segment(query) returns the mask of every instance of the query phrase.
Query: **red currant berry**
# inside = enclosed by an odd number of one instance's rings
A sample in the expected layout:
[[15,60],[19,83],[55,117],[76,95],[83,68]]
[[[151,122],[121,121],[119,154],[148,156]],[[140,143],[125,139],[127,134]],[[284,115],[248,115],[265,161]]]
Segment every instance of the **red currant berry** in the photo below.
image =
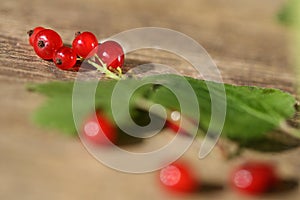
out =
[[262,194],[268,191],[273,188],[278,181],[278,177],[276,173],[273,165],[267,163],[259,162],[250,162],[242,165],[237,168],[233,173],[230,179],[230,180],[232,187],[233,187],[239,191],[249,194],[256,195]]
[[100,112],[96,112],[96,116],[92,116],[88,118],[85,122],[83,126],[83,137],[89,142],[96,145],[108,145],[112,143],[115,143],[117,139],[117,132],[116,128],[107,118],[104,114]]
[[73,41],[72,45],[73,49],[77,55],[81,57],[86,58],[93,56],[96,52],[97,47],[98,45],[98,41],[96,37],[93,33],[89,32],[85,32],[81,33],[79,31],[76,35],[75,39]]
[[[183,135],[189,135],[188,129],[187,127],[183,127],[179,126],[181,125],[182,118],[183,120],[181,113],[177,111],[173,111],[168,117],[166,121],[165,127],[172,130],[173,133],[179,133]],[[185,117],[185,119],[184,117],[185,122],[193,123],[196,127],[197,123],[193,120]]]
[[181,192],[186,193],[195,191],[199,186],[199,181],[198,183],[196,179],[190,168],[184,163],[182,163],[176,162],[164,168],[160,171],[160,181],[164,187],[172,191],[177,192]]
[[60,48],[54,53],[53,60],[53,61],[58,68],[65,70],[72,68],[76,63],[77,59],[77,57],[75,53],[71,48],[64,46]]
[[52,59],[54,54],[56,50],[63,46],[63,43],[61,38],[58,33],[50,29],[44,29],[37,33],[35,38],[33,46],[35,51],[37,55],[43,59],[48,60]]
[[29,37],[29,42],[32,47],[34,44],[34,40],[36,36],[36,34],[42,30],[46,29],[42,27],[37,27],[32,30],[29,30],[27,33]]
[[166,127],[171,129],[173,132],[177,133],[179,131],[180,127],[181,117],[181,113],[177,111],[173,111],[168,118],[166,122]]
[[101,43],[98,48],[97,54],[102,61],[104,63],[107,65],[108,69],[111,68],[115,69],[119,67],[122,68],[124,63],[124,53],[123,49],[120,44],[114,41],[106,41],[102,43]]

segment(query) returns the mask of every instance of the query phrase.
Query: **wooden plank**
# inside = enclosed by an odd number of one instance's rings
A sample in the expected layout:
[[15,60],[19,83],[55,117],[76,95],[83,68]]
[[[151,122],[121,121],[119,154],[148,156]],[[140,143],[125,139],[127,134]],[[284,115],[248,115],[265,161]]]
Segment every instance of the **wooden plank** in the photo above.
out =
[[[116,200],[155,199],[167,199],[172,198],[157,185],[157,173],[137,175],[119,173],[100,164],[88,154],[77,139],[66,137],[55,131],[45,130],[35,126],[30,120],[31,114],[45,100],[41,96],[27,92],[24,85],[30,82],[43,82],[57,80],[73,80],[76,76],[76,72],[64,71],[58,69],[50,62],[39,59],[28,44],[26,31],[33,27],[40,25],[53,28],[59,32],[66,43],[71,43],[74,32],[88,30],[93,32],[100,38],[105,38],[122,31],[137,27],[154,26],[170,28],[185,33],[203,45],[217,64],[222,74],[224,82],[241,85],[253,85],[277,88],[294,93],[294,74],[289,61],[287,40],[288,32],[277,23],[274,16],[285,0],[246,0],[242,1],[232,0],[192,0],[186,1],[134,0],[130,1],[118,0],[67,0],[63,1],[55,0],[49,1],[39,0],[31,2],[26,0],[2,0],[0,10],[0,103],[1,107],[0,122],[0,199],[31,199],[112,199]],[[203,160],[197,160],[198,147],[196,143],[185,155],[184,159],[190,163],[204,182],[212,182],[225,186],[229,173],[233,166],[249,158],[271,160],[278,164],[280,173],[286,178],[299,178],[300,162],[296,159],[299,154],[299,149],[279,154],[261,154],[248,151],[240,158],[231,162],[226,162],[221,158],[219,150],[215,149],[210,156]],[[129,54],[126,58],[126,68],[129,69],[148,62],[162,63],[173,67],[185,75],[198,76],[195,70],[182,60],[175,56],[165,52],[144,50]],[[214,199],[242,199],[228,188],[211,192],[188,195],[185,199],[209,198]],[[286,192],[271,194],[260,199],[296,199],[299,195],[299,191],[296,189]],[[167,138],[155,138],[143,144],[146,149],[154,148]],[[139,146],[130,150],[140,151]]]

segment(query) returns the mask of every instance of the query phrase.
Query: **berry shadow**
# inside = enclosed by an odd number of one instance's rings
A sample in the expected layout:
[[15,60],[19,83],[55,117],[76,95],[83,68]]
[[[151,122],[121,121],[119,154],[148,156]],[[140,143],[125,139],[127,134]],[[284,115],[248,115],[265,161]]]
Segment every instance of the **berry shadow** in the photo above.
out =
[[299,181],[296,179],[283,179],[285,180],[281,180],[273,189],[268,192],[268,194],[272,195],[277,194],[286,193],[292,191],[296,189],[298,189],[299,185]]
[[118,130],[118,139],[116,143],[116,145],[121,147],[122,146],[136,145],[142,143],[143,141],[143,139],[141,138],[134,137],[127,134],[120,130]]
[[199,194],[200,193],[214,193],[220,191],[224,189],[224,186],[220,184],[214,183],[210,183],[204,182],[206,183],[203,183],[200,185],[198,187],[195,192],[195,193]]
[[63,45],[67,47],[72,48],[72,44],[67,43],[63,43]]

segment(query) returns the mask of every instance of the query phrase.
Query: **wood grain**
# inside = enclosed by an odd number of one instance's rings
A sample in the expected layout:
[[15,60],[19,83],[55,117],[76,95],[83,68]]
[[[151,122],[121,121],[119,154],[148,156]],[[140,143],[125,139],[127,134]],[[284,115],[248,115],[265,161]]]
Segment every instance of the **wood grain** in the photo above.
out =
[[[79,30],[91,30],[100,38],[104,38],[125,30],[137,27],[150,26],[157,26],[169,28],[180,31],[190,36],[203,45],[217,63],[222,73],[225,83],[257,85],[278,88],[293,92],[293,73],[288,61],[288,48],[286,44],[287,32],[275,20],[275,14],[283,1],[273,1],[267,7],[254,2],[245,4],[233,1],[227,4],[222,1],[193,1],[186,3],[177,0],[172,3],[166,1],[162,3],[158,1],[146,2],[131,1],[126,3],[118,0],[109,1],[102,1],[88,0],[87,2],[66,0],[67,9],[55,1],[51,2],[37,1],[29,7],[26,0],[18,1],[3,1],[1,15],[0,54],[0,74],[3,78],[16,79],[22,81],[42,81],[58,79],[63,80],[75,78],[76,73],[57,70],[53,64],[37,58],[27,42],[26,31],[37,25],[42,25],[53,28],[59,32],[66,43],[71,43],[74,33]],[[137,62],[142,61],[154,62],[163,60],[168,64],[169,56],[160,55],[158,59],[156,55],[150,53],[150,57],[139,55]],[[162,7],[168,7],[165,13]],[[138,58],[131,56],[133,61]],[[40,9],[47,6],[47,10]],[[127,65],[133,66],[134,62]]]
[[[155,26],[173,29],[188,35],[203,45],[220,69],[224,82],[239,85],[253,85],[278,88],[294,94],[294,75],[288,55],[288,31],[276,22],[275,15],[285,0],[193,0],[185,1],[179,0],[167,1],[153,0],[88,0],[84,1],[76,0],[37,0],[33,1],[23,0],[2,0],[0,8],[0,102],[1,107],[0,122],[0,199],[14,200],[57,199],[111,199],[115,200],[156,199],[220,199],[238,199],[242,198],[228,188],[205,193],[194,194],[183,197],[170,196],[157,185],[157,173],[139,175],[123,174],[105,167],[92,158],[81,145],[78,139],[66,137],[54,131],[40,129],[30,122],[31,113],[45,100],[41,96],[27,92],[24,85],[30,82],[43,82],[57,80],[71,80],[76,78],[76,72],[58,70],[53,63],[39,59],[28,44],[26,31],[38,25],[52,28],[58,31],[66,43],[71,43],[75,31],[93,31],[100,38],[106,38],[119,32],[138,27]],[[288,178],[299,178],[300,163],[298,160],[299,148],[279,154],[261,154],[248,151],[239,159],[229,162],[222,160],[219,150],[215,149],[210,156],[203,160],[197,160],[198,147],[196,143],[185,155],[184,159],[191,163],[195,170],[204,182],[213,182],[217,184],[225,185],[228,173],[233,166],[249,158],[271,160],[277,164],[283,177]],[[126,56],[126,68],[129,69],[148,62],[162,63],[173,67],[186,75],[199,76],[187,63],[175,56],[165,52],[149,50],[144,50],[131,53]],[[299,191],[295,189],[290,191],[284,191],[268,195],[260,199],[289,199],[293,200],[299,196]],[[144,148],[151,148],[160,142],[154,139],[145,143]]]

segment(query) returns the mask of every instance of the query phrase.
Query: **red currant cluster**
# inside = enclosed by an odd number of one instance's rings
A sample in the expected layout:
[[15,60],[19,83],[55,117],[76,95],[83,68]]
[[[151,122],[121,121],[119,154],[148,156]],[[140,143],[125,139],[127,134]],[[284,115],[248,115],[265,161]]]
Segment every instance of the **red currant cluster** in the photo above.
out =
[[[229,185],[236,190],[246,194],[255,195],[260,195],[270,191],[279,183],[279,177],[275,170],[274,166],[268,163],[264,162],[248,162],[241,165],[234,169],[229,179]],[[190,192],[197,192],[199,189],[201,192],[201,185],[199,180],[186,163],[182,162],[176,162],[160,170],[159,176],[160,182],[164,188],[168,189],[169,191],[185,193]]]
[[85,59],[93,57],[97,58],[95,62],[90,64],[100,71],[104,73],[115,72],[120,75],[124,62],[124,53],[123,49],[120,44],[114,41],[106,41],[102,43],[98,44],[98,40],[94,34],[90,32],[77,32],[74,39],[72,43],[72,47],[67,46],[63,44],[62,40],[59,34],[53,30],[41,27],[37,27],[32,30],[28,31],[29,39],[29,43],[33,46],[34,50],[39,57],[46,60],[52,60],[59,69],[65,70],[72,69],[77,62],[81,62]]

